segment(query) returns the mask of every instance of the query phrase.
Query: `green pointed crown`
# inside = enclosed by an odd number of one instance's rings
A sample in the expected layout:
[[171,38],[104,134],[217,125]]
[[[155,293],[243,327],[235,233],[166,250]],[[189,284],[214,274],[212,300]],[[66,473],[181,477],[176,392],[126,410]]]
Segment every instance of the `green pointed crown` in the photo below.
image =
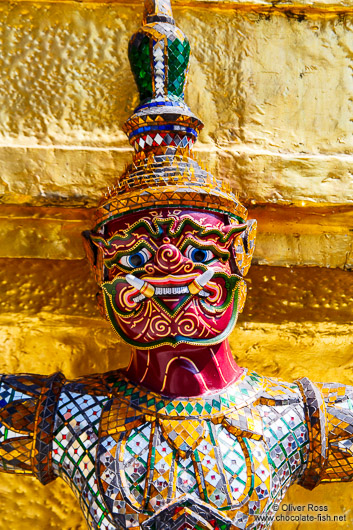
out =
[[[149,99],[166,96],[183,98],[190,53],[190,45],[188,40],[181,30],[177,28],[171,15],[171,9],[167,9],[168,2],[150,2],[145,10],[144,25],[132,37],[129,44],[129,58],[131,66],[140,95],[141,102]],[[152,14],[147,14],[149,9]],[[160,4],[164,4],[162,10]]]
[[136,151],[147,150],[152,147],[145,143],[146,132],[153,136],[159,132],[177,134],[185,139],[190,145],[194,143],[203,124],[191,111],[184,101],[184,90],[186,82],[190,52],[190,45],[185,35],[175,24],[172,14],[170,0],[146,0],[145,7],[143,25],[131,38],[128,51],[131,67],[140,95],[140,104],[125,124],[124,129]]
[[96,210],[96,230],[101,230],[109,221],[132,212],[163,207],[183,207],[222,212],[233,217],[237,217],[242,221],[246,219],[247,212],[231,191],[229,185],[221,179],[213,177],[209,171],[198,163],[192,152],[193,145],[203,124],[191,111],[184,101],[184,92],[190,52],[190,45],[182,31],[176,27],[172,14],[170,0],[144,0],[145,8],[142,27],[132,36],[129,45],[129,57],[140,95],[141,102],[132,115],[125,123],[124,128],[135,151],[132,162],[106,193]]

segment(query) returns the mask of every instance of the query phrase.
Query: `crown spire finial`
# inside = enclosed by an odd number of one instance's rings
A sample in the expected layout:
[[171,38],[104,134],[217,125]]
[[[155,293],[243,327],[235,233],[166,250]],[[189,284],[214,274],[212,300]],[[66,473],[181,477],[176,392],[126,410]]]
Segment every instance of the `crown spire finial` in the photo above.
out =
[[[196,141],[198,133],[203,126],[202,122],[194,115],[184,101],[184,90],[186,83],[190,51],[189,41],[182,31],[176,26],[173,18],[170,0],[145,0],[145,6],[143,24],[131,38],[129,44],[129,58],[132,70],[140,95],[140,104],[125,124],[124,129],[136,151],[147,151],[157,146],[150,140],[156,136],[159,141],[161,133],[168,133],[167,141],[171,141],[174,146],[189,147]],[[146,132],[149,136],[146,144]],[[174,140],[178,140],[176,146]]]
[[145,0],[145,3],[143,19],[143,24],[146,24],[159,21],[162,22],[167,22],[173,24],[175,23],[173,17],[171,4],[171,0]]

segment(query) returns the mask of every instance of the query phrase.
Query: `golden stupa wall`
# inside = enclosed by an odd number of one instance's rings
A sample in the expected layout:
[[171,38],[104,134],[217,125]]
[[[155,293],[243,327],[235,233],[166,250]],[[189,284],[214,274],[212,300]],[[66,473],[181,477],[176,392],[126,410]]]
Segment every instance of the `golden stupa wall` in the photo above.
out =
[[[352,322],[353,270],[353,4],[344,0],[303,3],[175,0],[174,16],[191,41],[192,51],[187,100],[193,110],[206,124],[197,147],[198,157],[216,173],[230,179],[260,225],[254,265],[249,276],[249,295],[246,310],[231,340],[236,361],[259,372],[289,380],[305,375],[317,381],[353,382],[353,327]],[[116,336],[99,316],[94,302],[95,288],[83,256],[79,233],[90,226],[90,215],[101,194],[130,159],[131,151],[121,127],[138,101],[127,59],[127,41],[141,19],[143,1],[123,2],[0,2],[0,235],[0,333],[2,349],[0,372],[50,372],[61,370],[69,377],[123,366],[128,358],[127,348],[116,342]],[[0,528],[11,530],[56,529],[69,530],[86,528],[76,501],[65,485],[59,482],[43,487],[30,478],[2,475],[0,483]],[[296,486],[289,495],[287,503],[329,505],[329,514],[346,516],[346,521],[322,524],[328,530],[353,527],[353,485],[321,486],[311,493]],[[307,530],[317,528],[316,523],[276,523],[274,529]]]

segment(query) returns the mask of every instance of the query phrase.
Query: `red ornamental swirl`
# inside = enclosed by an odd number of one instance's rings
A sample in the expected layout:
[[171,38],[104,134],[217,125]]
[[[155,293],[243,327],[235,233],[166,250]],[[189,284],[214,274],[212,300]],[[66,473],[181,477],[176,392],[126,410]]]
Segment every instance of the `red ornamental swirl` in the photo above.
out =
[[211,294],[208,298],[209,303],[214,304],[218,304],[226,294],[224,288],[216,283],[217,282],[210,282],[207,287]]
[[194,337],[199,334],[198,323],[198,317],[194,314],[189,312],[184,314],[182,318],[178,320],[177,328],[178,334],[183,336],[190,337]]
[[182,273],[187,274],[193,271],[195,267],[193,263],[191,262],[187,262],[189,263],[182,263],[179,268],[179,269],[174,272],[178,273]]
[[153,275],[155,270],[154,265],[150,264],[146,264],[145,266],[145,270],[147,274],[152,275]]
[[140,293],[134,288],[130,288],[128,289],[124,289],[119,292],[118,299],[118,304],[125,309],[130,310],[134,310],[132,309],[136,308],[137,304],[138,303],[134,302],[134,298]]
[[170,324],[165,317],[159,314],[151,318],[149,325],[149,332],[148,334],[153,340],[167,337],[171,335],[171,328]]

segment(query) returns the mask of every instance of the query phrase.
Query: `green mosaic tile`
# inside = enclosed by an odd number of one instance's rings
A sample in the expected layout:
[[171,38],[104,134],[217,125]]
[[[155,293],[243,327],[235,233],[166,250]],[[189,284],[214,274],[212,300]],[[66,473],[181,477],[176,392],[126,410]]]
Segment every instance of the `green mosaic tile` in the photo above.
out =
[[188,404],[185,408],[185,409],[190,415],[193,412],[194,408],[192,404],[190,403],[188,403]]
[[153,94],[152,89],[152,77],[150,53],[150,39],[147,35],[140,39],[136,39],[129,45],[129,58],[131,66],[140,95],[141,101],[151,98]]
[[196,403],[195,406],[195,410],[199,413],[197,414],[201,414],[203,410],[203,406],[199,403]]
[[179,414],[184,410],[184,406],[181,404],[183,403],[179,403],[176,408],[176,409]]

